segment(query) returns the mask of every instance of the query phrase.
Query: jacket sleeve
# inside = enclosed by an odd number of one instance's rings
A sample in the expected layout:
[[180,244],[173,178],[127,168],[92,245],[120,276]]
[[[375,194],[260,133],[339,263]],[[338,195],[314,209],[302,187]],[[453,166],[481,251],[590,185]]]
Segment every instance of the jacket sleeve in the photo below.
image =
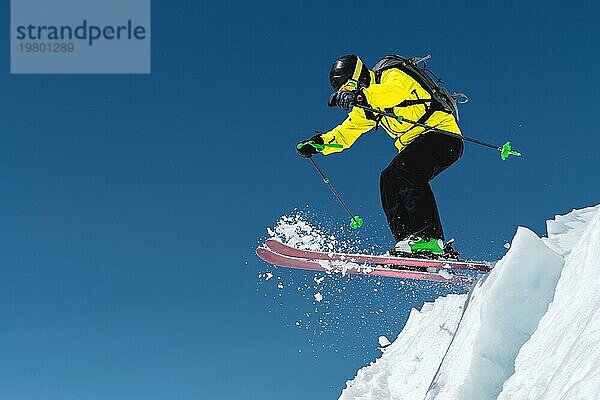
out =
[[[410,84],[416,83],[411,79],[407,79],[407,75],[396,69],[391,69],[383,72],[380,84],[372,84],[363,90],[363,92],[370,107],[382,109],[393,107],[402,101],[411,97],[411,91],[415,88]],[[355,106],[349,114],[346,120],[330,131],[322,135],[322,137],[325,143],[335,143],[343,145],[342,149],[326,147],[321,154],[327,155],[333,153],[340,152],[350,147],[360,136],[374,127],[376,123],[372,120],[366,118],[364,110]]]
[[354,107],[342,123],[328,132],[321,135],[325,143],[330,143],[341,144],[344,148],[336,148],[326,147],[322,152],[323,155],[339,152],[351,147],[354,142],[363,134],[372,129],[375,125],[375,121],[367,119],[363,110],[357,107]]

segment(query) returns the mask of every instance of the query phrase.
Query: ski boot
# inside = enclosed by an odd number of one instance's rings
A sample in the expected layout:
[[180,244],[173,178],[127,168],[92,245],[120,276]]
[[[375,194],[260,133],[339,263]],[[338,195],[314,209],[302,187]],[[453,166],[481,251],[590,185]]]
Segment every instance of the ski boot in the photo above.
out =
[[459,260],[460,258],[460,254],[453,247],[453,243],[455,239],[453,238],[444,244],[443,251],[443,255],[442,253],[441,258],[449,260]]
[[389,255],[401,257],[422,258],[435,258],[439,255],[444,255],[444,244],[442,240],[434,238],[426,239],[415,237],[410,237],[400,241],[389,251]]

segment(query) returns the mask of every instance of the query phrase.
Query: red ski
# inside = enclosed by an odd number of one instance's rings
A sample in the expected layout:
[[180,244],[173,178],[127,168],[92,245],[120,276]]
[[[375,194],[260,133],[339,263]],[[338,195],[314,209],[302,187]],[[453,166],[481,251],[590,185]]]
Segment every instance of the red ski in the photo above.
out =
[[347,254],[331,252],[323,252],[303,250],[292,247],[274,239],[268,239],[265,244],[269,249],[276,253],[290,257],[314,260],[337,261],[374,264],[381,266],[411,267],[444,269],[465,270],[488,272],[493,267],[491,263],[472,261],[446,260],[435,260],[412,258],[408,258],[380,255]]
[[269,263],[283,267],[289,268],[323,272],[327,273],[358,274],[410,279],[452,283],[464,285],[471,285],[476,279],[470,276],[454,275],[447,270],[443,269],[438,272],[423,272],[392,268],[381,266],[360,265],[346,260],[314,260],[292,257],[277,253],[266,247],[258,247],[255,252],[260,258]]

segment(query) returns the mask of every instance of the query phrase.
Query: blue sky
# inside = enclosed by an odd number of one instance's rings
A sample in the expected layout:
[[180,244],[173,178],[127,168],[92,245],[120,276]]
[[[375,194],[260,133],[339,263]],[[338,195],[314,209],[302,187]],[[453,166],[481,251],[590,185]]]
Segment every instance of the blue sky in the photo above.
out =
[[[152,75],[10,75],[8,25],[0,42],[0,130],[0,278],[1,397],[15,399],[224,399],[335,398],[357,369],[377,356],[376,339],[379,333],[394,339],[410,310],[446,290],[436,286],[360,277],[327,282],[328,304],[312,303],[311,273],[275,270],[255,258],[254,247],[281,215],[308,209],[313,222],[334,232],[347,223],[344,214],[308,164],[294,153],[293,145],[316,129],[327,130],[345,117],[343,111],[327,109],[329,65],[340,55],[357,52],[369,66],[386,54],[433,55],[430,65],[452,89],[469,94],[470,102],[461,109],[463,133],[498,144],[510,139],[525,157],[503,162],[490,150],[467,144],[464,158],[433,183],[447,235],[456,237],[463,255],[481,259],[497,259],[520,224],[545,234],[544,221],[555,214],[598,203],[598,130],[595,125],[600,50],[597,3],[507,2],[380,2],[368,8],[364,2],[236,2],[152,2]],[[385,247],[392,244],[379,203],[378,175],[395,154],[391,141],[380,131],[364,135],[351,151],[319,160],[348,204],[367,221],[358,237]],[[256,277],[268,269],[286,284],[283,291]],[[331,323],[325,331],[316,326],[325,313]],[[1,9],[4,22],[10,18],[7,3]]]

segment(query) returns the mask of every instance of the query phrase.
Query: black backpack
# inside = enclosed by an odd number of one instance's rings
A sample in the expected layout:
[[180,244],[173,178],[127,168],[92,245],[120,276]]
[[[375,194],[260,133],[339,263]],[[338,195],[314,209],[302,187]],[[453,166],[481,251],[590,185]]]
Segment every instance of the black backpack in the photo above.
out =
[[[426,113],[420,120],[420,122],[426,121],[435,111],[442,111],[454,114],[457,120],[459,119],[458,108],[458,104],[465,104],[468,100],[467,96],[461,93],[454,93],[450,94],[445,87],[441,86],[445,83],[428,69],[426,62],[432,56],[405,58],[398,55],[388,55],[375,64],[372,69],[375,74],[375,82],[379,85],[381,76],[384,71],[392,68],[396,68],[407,74],[420,84],[423,89],[429,93],[430,99],[406,99],[395,107],[405,107],[417,104],[425,104],[427,109]],[[428,108],[426,103],[430,103]],[[422,63],[423,67],[418,65]]]

